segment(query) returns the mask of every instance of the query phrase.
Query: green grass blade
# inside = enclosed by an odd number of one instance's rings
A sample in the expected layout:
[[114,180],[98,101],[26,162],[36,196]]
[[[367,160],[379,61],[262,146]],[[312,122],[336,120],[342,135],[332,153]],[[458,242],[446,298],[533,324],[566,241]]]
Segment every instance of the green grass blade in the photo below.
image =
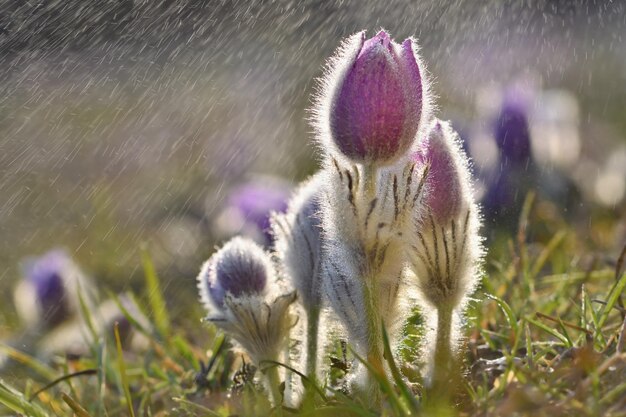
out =
[[488,298],[495,301],[504,313],[508,323],[515,334],[518,335],[519,329],[518,321],[516,316],[511,307],[505,301],[494,295],[490,294],[485,294]]
[[26,353],[7,345],[0,344],[0,352],[4,352],[8,357],[15,361],[24,365],[39,375],[50,381],[55,379],[58,375],[54,369],[43,363],[34,357]]
[[187,407],[191,408],[198,412],[202,413],[201,415],[209,417],[223,417],[219,414],[200,404],[187,400],[187,399],[175,397],[172,400]]
[[154,315],[154,321],[157,328],[164,340],[167,340],[170,333],[170,321],[159,280],[153,263],[145,247],[141,251],[142,265],[143,265],[146,284],[146,289],[150,306]]
[[568,338],[561,334],[557,331],[544,324],[533,319],[529,317],[526,317],[525,320],[529,323],[543,330],[556,338],[564,344],[564,345],[569,346],[571,342]]
[[347,415],[351,415],[367,417],[372,417],[377,415],[362,408],[354,406],[342,406],[338,405],[336,406],[325,406],[299,414],[301,417],[308,416],[329,416],[333,417],[339,415],[343,416]]
[[[120,299],[118,295],[111,292],[109,292],[109,296],[112,298],[122,314],[136,330],[145,335],[146,337],[151,338],[153,337],[153,334],[140,323],[133,316],[123,304]],[[135,307],[140,308],[135,302]],[[141,315],[144,313],[140,311]]]
[[366,367],[371,375],[375,378],[384,394],[388,397],[389,403],[396,413],[396,415],[401,416],[406,415],[405,411],[401,403],[395,393],[392,386],[387,379],[385,375],[381,375],[376,369],[363,358],[349,345],[349,348],[354,357]]
[[560,230],[555,234],[539,255],[531,269],[530,276],[532,278],[536,277],[539,273],[552,254],[558,247],[562,243],[564,239],[567,234],[565,230]]
[[[92,343],[98,342],[99,335],[94,322],[92,312],[93,307],[89,307],[86,302],[83,291],[79,287],[78,294],[79,303],[83,321],[84,321],[92,338]],[[93,348],[93,346],[90,347]]]
[[405,382],[394,360],[391,350],[388,335],[384,323],[381,323],[384,348],[384,354],[396,385],[400,390],[402,394],[402,398],[404,398],[411,414],[416,414],[419,409],[419,403]]
[[610,292],[598,321],[598,331],[600,331],[604,326],[612,309],[617,303],[620,298],[622,293],[626,286],[626,272],[613,286]]
[[19,392],[8,385],[2,380],[0,378],[0,403],[11,410],[17,413],[28,416],[37,417],[47,417],[48,415],[40,406],[35,403],[30,402]]
[[127,376],[125,364],[123,356],[121,341],[119,333],[119,327],[117,323],[115,323],[114,330],[116,344],[117,350],[119,375],[120,375],[122,386],[126,400],[129,413],[131,417],[135,417],[132,399],[130,392]]
[[62,393],[62,398],[65,403],[71,408],[78,417],[91,417],[87,410],[82,407],[78,402],[68,395],[64,393]]

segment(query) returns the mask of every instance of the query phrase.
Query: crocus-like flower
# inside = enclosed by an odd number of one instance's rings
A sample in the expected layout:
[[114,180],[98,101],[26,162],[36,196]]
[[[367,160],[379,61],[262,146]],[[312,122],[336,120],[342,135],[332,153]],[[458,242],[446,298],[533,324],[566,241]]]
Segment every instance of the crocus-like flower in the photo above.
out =
[[23,267],[24,278],[17,286],[14,293],[14,300],[17,311],[23,322],[29,327],[38,327],[42,329],[49,329],[68,319],[79,311],[79,291],[81,291],[85,300],[89,300],[92,285],[64,250],[52,250],[38,258],[27,259]]
[[323,190],[323,177],[319,174],[304,183],[295,193],[290,203],[286,214],[278,214],[274,216],[272,224],[273,230],[276,237],[275,248],[286,276],[290,279],[297,291],[307,317],[306,331],[307,347],[303,357],[306,368],[307,375],[315,377],[317,365],[318,331],[319,318],[322,301],[321,296],[322,274],[322,231],[320,206]]
[[323,81],[323,91],[314,110],[318,130],[323,144],[354,162],[387,165],[403,157],[414,142],[423,123],[429,116],[428,94],[424,68],[419,58],[416,44],[413,39],[407,39],[401,44],[395,43],[384,30],[366,41],[365,32],[357,33],[346,41],[329,64],[329,70]]
[[[294,315],[290,313],[290,307],[296,298],[295,292],[286,293],[281,291],[276,280],[276,274],[268,254],[254,242],[248,239],[236,237],[227,243],[204,264],[198,278],[200,297],[209,312],[208,319],[233,336],[233,337],[258,365],[264,361],[277,361],[284,350],[290,330],[296,322]],[[280,402],[279,384],[277,369],[273,367],[268,370],[268,383],[276,403]]]
[[461,312],[465,301],[477,283],[479,262],[482,254],[482,248],[478,230],[480,225],[477,206],[473,200],[468,163],[458,137],[448,124],[438,121],[434,125],[423,148],[413,157],[418,163],[428,165],[426,210],[415,234],[415,240],[410,255],[413,272],[417,276],[419,288],[427,307],[437,309],[437,335],[435,351],[434,380],[445,374],[454,348],[451,340],[454,316]]

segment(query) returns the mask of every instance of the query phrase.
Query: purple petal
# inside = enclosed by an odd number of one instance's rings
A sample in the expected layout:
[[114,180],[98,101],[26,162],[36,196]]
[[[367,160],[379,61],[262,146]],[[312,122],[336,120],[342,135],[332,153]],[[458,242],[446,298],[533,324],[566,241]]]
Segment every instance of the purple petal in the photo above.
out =
[[397,149],[404,122],[404,99],[397,66],[386,48],[379,43],[373,43],[368,50],[364,48],[346,78],[334,108],[331,123],[331,127],[341,151],[348,156],[361,160],[369,158],[376,159],[390,157]]

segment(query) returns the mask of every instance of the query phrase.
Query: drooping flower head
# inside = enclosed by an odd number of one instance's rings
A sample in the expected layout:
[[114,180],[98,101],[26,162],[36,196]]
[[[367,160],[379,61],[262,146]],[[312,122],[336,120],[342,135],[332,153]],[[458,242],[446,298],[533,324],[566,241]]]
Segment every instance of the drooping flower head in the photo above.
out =
[[358,33],[347,39],[329,64],[329,70],[323,82],[323,92],[314,111],[318,130],[325,146],[329,146],[354,162],[388,165],[405,155],[414,142],[423,123],[427,119],[429,111],[427,85],[425,78],[425,70],[419,58],[415,41],[407,38],[402,44],[395,43],[384,30],[366,41],[365,32]]
[[235,298],[247,295],[263,294],[267,285],[268,277],[271,273],[272,266],[265,252],[256,244],[248,239],[237,237],[229,241],[204,264],[198,278],[198,283],[202,299],[206,306],[212,304],[223,309],[225,296],[229,294]]
[[260,246],[249,239],[237,237],[229,241],[204,264],[197,279],[201,299],[209,314],[208,319],[230,334],[258,365],[262,360],[278,360],[285,347],[289,331],[296,321],[289,308],[296,298],[296,293],[282,291],[277,282],[275,271],[269,256]]

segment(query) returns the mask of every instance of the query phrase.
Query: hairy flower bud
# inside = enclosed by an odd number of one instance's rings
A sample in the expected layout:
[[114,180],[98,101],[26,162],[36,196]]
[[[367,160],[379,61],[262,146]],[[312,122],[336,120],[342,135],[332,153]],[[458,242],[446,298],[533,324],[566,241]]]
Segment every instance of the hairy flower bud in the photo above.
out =
[[322,248],[322,233],[320,205],[320,200],[323,189],[321,176],[317,175],[306,182],[297,190],[286,213],[275,215],[272,220],[272,227],[276,239],[275,248],[285,273],[291,280],[299,295],[301,302],[307,311],[320,308],[320,283]]
[[324,81],[324,91],[314,112],[321,138],[338,152],[354,162],[384,165],[390,164],[404,156],[415,140],[422,123],[428,116],[427,85],[425,81],[425,71],[420,61],[414,40],[408,38],[401,44],[395,43],[384,30],[371,39],[365,40],[365,32],[360,32],[347,40],[329,64],[329,70]]
[[235,298],[247,295],[260,294],[264,292],[268,278],[271,273],[272,266],[265,252],[256,244],[248,239],[237,237],[229,241],[204,264],[198,278],[198,283],[203,301],[207,306],[212,303],[219,308],[223,308],[225,296],[229,294]]
[[[209,314],[208,319],[230,334],[258,365],[265,360],[277,361],[285,349],[290,329],[296,324],[296,318],[289,310],[296,297],[295,291],[288,293],[281,290],[277,281],[275,271],[269,256],[260,246],[248,239],[237,237],[227,243],[204,264],[198,278],[198,285],[201,299]],[[277,404],[280,399],[277,392],[279,382],[276,369],[269,372],[271,381],[269,385],[274,391],[274,400]]]
[[436,122],[428,137],[414,157],[415,161],[420,164],[429,166],[427,182],[428,192],[424,202],[429,209],[431,214],[438,223],[446,223],[454,217],[459,215],[464,204],[461,177],[458,166],[463,164],[458,162],[458,157],[450,147],[453,143],[447,141],[441,122]]
[[425,306],[425,313],[432,319],[431,312],[436,311],[437,325],[436,338],[428,345],[432,358],[429,379],[434,389],[439,390],[446,386],[455,371],[457,328],[465,301],[475,287],[478,280],[478,268],[482,253],[481,240],[478,231],[480,224],[477,207],[473,199],[468,163],[458,137],[447,123],[436,122],[423,147],[413,158],[417,161],[430,167],[427,179],[426,213],[422,216],[414,235],[415,241],[409,252],[409,257]]
[[473,199],[468,162],[460,143],[460,139],[448,124],[438,121],[433,126],[426,142],[414,158],[418,162],[429,166],[428,176],[426,181],[427,193],[425,200],[426,212],[419,225],[412,253],[414,269],[426,300],[436,306],[444,303],[454,307],[458,306],[462,300],[474,287],[477,279],[476,266],[482,252],[478,231],[479,225],[478,209]]

